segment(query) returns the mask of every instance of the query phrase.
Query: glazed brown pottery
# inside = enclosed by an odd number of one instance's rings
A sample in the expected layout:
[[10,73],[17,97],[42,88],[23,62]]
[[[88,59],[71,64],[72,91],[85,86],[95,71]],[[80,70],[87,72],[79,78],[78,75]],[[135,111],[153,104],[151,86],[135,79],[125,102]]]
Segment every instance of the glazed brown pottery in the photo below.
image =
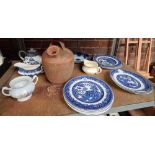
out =
[[58,43],[54,45],[52,43],[43,54],[42,57],[42,62],[45,73],[46,76],[49,81],[53,84],[62,84],[69,80],[72,74],[74,67],[74,57],[73,53],[69,49],[65,48],[64,44],[61,42]]

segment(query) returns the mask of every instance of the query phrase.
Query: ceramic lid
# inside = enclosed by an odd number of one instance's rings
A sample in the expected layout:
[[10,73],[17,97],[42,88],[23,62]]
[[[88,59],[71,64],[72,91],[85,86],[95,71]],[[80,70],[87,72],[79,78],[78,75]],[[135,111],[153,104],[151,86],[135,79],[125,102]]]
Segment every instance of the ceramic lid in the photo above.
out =
[[38,54],[38,53],[35,49],[31,48],[26,52],[28,52],[28,56],[37,56]]

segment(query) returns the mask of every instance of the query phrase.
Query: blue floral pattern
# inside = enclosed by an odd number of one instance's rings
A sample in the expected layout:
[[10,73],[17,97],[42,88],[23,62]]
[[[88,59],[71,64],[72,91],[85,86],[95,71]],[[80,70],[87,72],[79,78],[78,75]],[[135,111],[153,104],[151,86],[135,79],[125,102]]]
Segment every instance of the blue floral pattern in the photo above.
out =
[[100,66],[102,68],[112,69],[117,68],[121,68],[122,66],[122,62],[117,58],[113,56],[109,56],[99,55],[95,55],[93,58],[93,60],[97,62]]
[[24,60],[24,63],[28,64],[33,65],[39,64],[39,62],[35,61],[33,58],[33,57],[26,56]]
[[127,87],[136,89],[140,88],[141,85],[140,82],[131,76],[127,75],[125,75],[121,74],[117,76],[117,80],[121,83],[122,83]]
[[103,90],[102,89],[99,85],[94,84],[94,83],[89,81],[88,83],[87,81],[85,82],[82,81],[78,83],[73,86],[73,95],[81,101],[84,102],[88,103],[92,103],[97,101],[101,99],[101,98],[104,94]]
[[150,81],[139,75],[130,71],[126,70],[118,69],[116,69],[111,71],[110,76],[115,83],[123,89],[124,89],[131,92],[138,94],[145,93],[151,93],[153,91],[153,87]]
[[84,110],[98,110],[103,109],[108,107],[113,103],[114,97],[113,93],[109,85],[102,80],[99,79],[94,77],[88,76],[80,76],[72,79],[67,82],[64,87],[64,92],[63,90],[64,97],[67,102],[71,107],[75,107]]

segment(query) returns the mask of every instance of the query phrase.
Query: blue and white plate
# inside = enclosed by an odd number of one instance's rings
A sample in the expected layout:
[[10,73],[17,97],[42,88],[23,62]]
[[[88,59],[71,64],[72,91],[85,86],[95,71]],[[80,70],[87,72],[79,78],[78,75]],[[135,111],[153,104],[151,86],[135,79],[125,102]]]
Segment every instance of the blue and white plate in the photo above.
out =
[[152,92],[153,91],[153,87],[150,81],[146,79],[142,76],[140,76],[140,75],[127,70],[117,69],[110,71],[110,76],[115,83],[121,88],[129,92],[137,94],[148,94]]
[[68,81],[65,85],[63,91],[64,98],[67,103],[71,108],[80,113],[88,115],[98,115],[103,113],[110,109],[110,108],[112,105],[114,98],[113,92],[112,91],[109,85],[102,80],[99,79],[94,77],[88,76],[78,76],[80,77],[76,77]]
[[122,63],[119,59],[113,56],[109,56],[99,55],[95,55],[93,58],[93,60],[97,62],[101,68],[112,69],[116,69],[121,68],[123,64]]
[[81,63],[85,60],[83,59],[88,59],[89,57],[89,55],[87,54],[83,54],[79,52],[78,51],[75,55],[74,53],[74,62],[77,63]]

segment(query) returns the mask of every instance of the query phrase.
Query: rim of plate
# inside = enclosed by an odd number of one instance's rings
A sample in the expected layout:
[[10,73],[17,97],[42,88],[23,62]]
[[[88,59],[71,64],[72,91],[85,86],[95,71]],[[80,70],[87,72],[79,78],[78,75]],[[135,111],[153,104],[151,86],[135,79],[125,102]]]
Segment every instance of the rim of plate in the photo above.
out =
[[102,108],[100,108],[96,110],[88,110],[90,109],[86,110],[81,108],[73,105],[69,103],[68,99],[64,96],[64,99],[72,106],[78,109],[81,109],[83,111],[95,111],[104,109],[108,108],[112,103],[113,105],[114,100],[114,96],[111,101],[111,102],[108,103],[110,104]]
[[111,102],[108,106],[106,106],[103,108],[102,108],[95,110],[88,110],[90,109],[86,110],[85,110],[81,108],[75,106],[69,103],[69,102],[64,96],[65,101],[72,107],[76,109],[78,109],[85,112],[93,112],[106,110],[108,108],[112,106],[114,99],[114,97]]
[[[112,94],[112,97],[110,101],[107,106],[106,106],[103,108],[99,108],[102,109],[103,109],[109,106],[113,104],[115,96],[114,98],[114,94],[110,86],[108,85],[110,84],[108,84],[104,81],[95,77],[91,76],[83,75],[81,76],[79,76],[71,78],[70,80],[66,82],[63,88],[63,96],[66,102],[69,106],[72,105],[65,96],[65,88],[68,83],[72,80],[76,78],[82,77],[80,78],[85,77],[90,77],[98,80],[106,84],[110,90]],[[95,111],[100,110],[98,109],[96,110],[88,110],[91,111]],[[82,110],[86,111],[83,109],[82,109]]]
[[68,106],[73,110],[79,113],[86,115],[98,115],[103,114],[109,110],[112,106],[114,99],[113,100],[110,105],[105,108],[96,110],[84,110],[71,105],[64,96],[64,99]]
[[136,73],[132,72],[128,70],[121,69],[122,71],[126,71],[130,73],[133,73],[139,76],[145,80],[149,83],[150,83],[151,88],[147,91],[140,91],[130,90],[125,87],[122,85],[121,85],[113,78],[112,73],[114,71],[118,69],[115,69],[110,72],[110,76],[114,83],[118,86],[124,90],[126,90],[128,92],[136,94],[149,94],[153,92],[153,88],[151,82],[147,79],[146,79],[142,76]]
[[23,75],[28,75],[26,76],[31,75],[29,76],[34,75],[38,74],[43,73],[43,70],[39,70],[35,72],[29,73],[25,73],[19,70],[18,69],[18,74]]

